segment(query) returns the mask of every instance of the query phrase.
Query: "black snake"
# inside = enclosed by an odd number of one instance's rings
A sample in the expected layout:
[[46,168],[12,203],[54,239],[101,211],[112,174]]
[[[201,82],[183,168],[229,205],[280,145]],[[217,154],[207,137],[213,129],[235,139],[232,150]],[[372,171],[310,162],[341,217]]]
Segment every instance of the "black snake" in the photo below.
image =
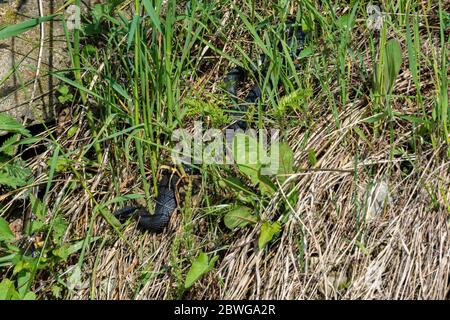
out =
[[[158,195],[156,201],[155,210],[154,214],[150,214],[146,208],[142,207],[124,207],[114,212],[114,216],[120,220],[124,220],[133,217],[138,218],[138,227],[153,232],[161,232],[168,224],[171,216],[177,207],[176,187],[180,177],[169,170],[164,170],[160,181],[158,185]],[[251,87],[245,99],[244,103],[239,103],[237,96],[238,87],[242,85],[248,76],[248,71],[239,65],[228,72],[224,79],[226,91],[230,94],[233,104],[232,110],[237,120],[228,127],[232,129],[240,129],[244,130],[248,127],[246,121],[242,119],[251,104],[255,104],[262,95],[261,89],[258,83]],[[286,37],[287,43],[291,51],[290,54],[292,58],[297,57],[303,48],[306,39],[306,35],[300,27],[296,26],[295,20],[291,18],[286,21]],[[258,75],[257,79],[263,79],[267,76],[268,64],[267,58],[265,54],[260,54],[252,63],[250,70],[255,76]],[[192,171],[191,166],[185,165],[184,168],[187,173]],[[281,42],[278,46],[278,51],[282,51]],[[269,79],[268,87],[272,86],[271,80]]]

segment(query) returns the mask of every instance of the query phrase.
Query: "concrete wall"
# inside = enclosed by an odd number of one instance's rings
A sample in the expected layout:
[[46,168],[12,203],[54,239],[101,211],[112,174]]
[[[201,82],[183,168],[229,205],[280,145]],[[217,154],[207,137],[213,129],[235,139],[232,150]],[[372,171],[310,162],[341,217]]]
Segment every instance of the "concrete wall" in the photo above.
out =
[[[57,21],[44,23],[45,37],[40,75],[34,100],[30,105],[30,99],[32,94],[37,65],[40,39],[40,27],[38,26],[17,37],[0,41],[0,112],[6,112],[22,120],[27,118],[27,124],[35,123],[54,118],[56,112],[57,100],[54,94],[58,82],[54,77],[48,76],[48,72],[68,68],[70,63],[66,49],[66,42],[61,22]],[[39,16],[37,0],[23,0],[5,1],[0,0],[0,24],[7,24],[16,23]],[[43,0],[44,15],[49,15],[57,12],[64,4],[65,0]],[[6,81],[3,80],[15,69]]]

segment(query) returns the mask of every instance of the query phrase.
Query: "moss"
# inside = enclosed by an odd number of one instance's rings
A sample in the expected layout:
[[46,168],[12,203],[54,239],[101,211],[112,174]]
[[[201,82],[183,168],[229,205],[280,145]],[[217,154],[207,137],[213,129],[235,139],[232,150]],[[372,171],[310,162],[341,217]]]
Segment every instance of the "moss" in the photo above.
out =
[[230,122],[230,119],[225,109],[226,107],[225,97],[209,95],[206,101],[199,99],[185,99],[184,102],[188,107],[187,115],[190,116],[200,115],[207,118],[206,120],[211,123],[212,127],[219,128]]

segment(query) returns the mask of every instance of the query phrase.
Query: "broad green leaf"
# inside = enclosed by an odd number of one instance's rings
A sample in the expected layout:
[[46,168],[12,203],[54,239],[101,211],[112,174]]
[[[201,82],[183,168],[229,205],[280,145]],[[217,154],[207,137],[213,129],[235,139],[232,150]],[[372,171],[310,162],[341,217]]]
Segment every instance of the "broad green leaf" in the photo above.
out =
[[383,57],[383,67],[384,89],[384,93],[387,94],[391,92],[396,79],[400,70],[402,63],[402,53],[401,48],[399,43],[396,39],[392,39],[387,42]]
[[11,280],[7,279],[3,279],[0,283],[0,300],[18,300],[19,296],[16,290],[15,289],[14,284]]
[[58,96],[58,100],[61,104],[65,104],[67,102],[72,100],[73,99],[73,95],[71,94],[67,94],[69,95],[62,95]]
[[56,256],[57,257],[61,258],[62,260],[66,260],[69,256],[68,250],[68,246],[63,246],[56,249],[52,250],[52,254]]
[[265,221],[261,227],[261,229],[258,241],[258,245],[260,249],[264,248],[273,238],[273,237],[279,233],[281,229],[281,225],[279,221],[272,223],[269,221]]
[[[60,247],[51,251],[56,256],[64,260],[65,260],[70,256],[75,253],[76,253],[82,249],[84,244],[85,239],[74,242],[73,244],[68,244]],[[92,243],[98,240],[101,237],[94,237],[90,239],[89,238],[89,243]]]
[[249,177],[252,183],[252,184],[257,185],[259,181],[259,179],[258,175],[259,169],[257,166],[252,166],[246,165],[240,164],[242,165],[238,165],[239,170],[248,177]]
[[38,220],[34,220],[30,222],[30,225],[27,231],[27,234],[32,235],[36,233],[37,232],[44,230],[49,226],[42,221]]
[[244,206],[240,206],[230,211],[226,214],[224,218],[224,222],[227,227],[232,230],[236,228],[240,228],[244,227],[249,224],[253,224],[257,222],[257,218],[253,215],[251,213],[252,210],[249,208]]
[[282,183],[287,179],[287,175],[293,173],[293,169],[294,155],[292,150],[287,142],[282,142],[271,147],[271,157],[273,164],[271,164],[278,168],[277,171],[279,181]]
[[6,27],[1,29],[0,32],[0,40],[2,40],[8,38],[17,36],[33,28],[41,23],[46,22],[51,20],[55,17],[52,15],[53,16],[48,16],[30,19],[16,24],[6,26]]
[[20,133],[24,135],[25,136],[29,137],[30,135],[29,131],[13,117],[5,113],[0,113],[0,132],[3,131],[18,133]]
[[191,266],[187,274],[185,281],[185,285],[184,285],[186,289],[191,287],[200,277],[209,271],[213,268],[219,256],[215,256],[209,260],[207,254],[203,252],[200,252],[199,256],[193,261]]
[[94,211],[99,210],[102,216],[107,222],[109,224],[114,227],[118,228],[121,226],[121,222],[119,221],[117,217],[116,217],[107,210],[106,209],[104,206],[100,205],[101,206],[96,206],[94,209]]
[[221,180],[220,181],[219,183],[223,181],[225,185],[229,186],[231,188],[237,192],[243,192],[248,195],[256,196],[253,192],[246,187],[238,178],[231,176],[230,177],[226,177]]
[[[261,171],[262,164],[270,161],[266,154],[266,153],[261,144],[252,136],[239,133],[235,135],[233,142],[233,155],[238,167],[240,171],[248,177],[254,185],[258,185],[263,194],[273,194],[276,189],[274,185],[266,175],[274,173],[269,170],[265,170],[268,168],[264,168],[264,171]],[[271,155],[275,160],[274,164],[278,164],[279,153],[277,151],[275,157]]]
[[314,52],[312,47],[306,47],[300,52],[299,57],[299,59],[303,59],[312,55]]
[[302,29],[304,32],[308,32],[314,30],[314,16],[312,15],[309,17],[305,17],[307,16],[302,14],[301,25]]
[[261,166],[260,162],[259,151],[258,143],[255,137],[241,133],[237,133],[233,139],[233,156],[236,163],[240,171],[249,177],[253,184],[257,184],[259,180],[258,176],[258,172]]
[[26,293],[22,299],[23,300],[36,300],[36,294],[34,292],[28,291],[30,292]]
[[22,300],[25,297],[28,291],[28,288],[29,282],[31,279],[31,274],[29,271],[23,270],[20,272],[19,273],[17,279],[17,290],[19,294],[19,296]]
[[76,133],[78,131],[79,127],[77,124],[74,124],[67,132],[67,133],[66,137],[68,138],[72,138]]
[[374,123],[382,119],[386,118],[386,114],[384,111],[383,113],[379,113],[369,117],[363,120],[362,122],[370,123]]
[[13,273],[14,276],[18,274],[24,270],[26,268],[30,266],[28,262],[23,259],[18,259],[20,260],[17,260],[14,266]]
[[[82,247],[83,249],[83,245],[85,240],[80,240],[70,245],[67,249],[67,253],[70,255],[75,253],[81,250]],[[89,243],[91,243],[96,241],[101,238],[99,237],[91,237],[93,238],[89,239]]]
[[[9,266],[14,265],[14,262],[20,259],[19,254],[15,253],[11,254],[10,254],[3,256],[0,257],[0,267]],[[17,250],[18,252],[18,249]]]
[[351,26],[353,22],[351,19],[351,18],[350,14],[346,14],[339,17],[336,22],[337,26],[341,29],[349,27],[351,27]]
[[14,235],[12,231],[10,230],[9,225],[5,219],[1,217],[0,218],[0,241],[3,240],[12,240],[14,239]]
[[270,180],[268,176],[259,174],[261,175],[258,176],[259,180],[259,184],[258,185],[260,189],[261,193],[262,193],[266,195],[273,195],[277,189],[275,184]]

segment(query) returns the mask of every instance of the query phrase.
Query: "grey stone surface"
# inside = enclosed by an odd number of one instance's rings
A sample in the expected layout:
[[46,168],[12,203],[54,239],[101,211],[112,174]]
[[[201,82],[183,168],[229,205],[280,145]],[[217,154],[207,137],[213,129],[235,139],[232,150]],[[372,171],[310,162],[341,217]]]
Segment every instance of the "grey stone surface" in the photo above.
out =
[[[68,68],[70,61],[66,49],[66,44],[61,21],[53,21],[44,23],[45,37],[40,75],[33,103],[30,106],[30,99],[32,94],[37,67],[40,38],[40,30],[38,26],[16,37],[0,41],[0,112],[6,112],[21,120],[26,119],[28,124],[36,123],[49,120],[56,116],[57,100],[54,93],[59,81],[47,74],[53,71]],[[0,1],[0,24],[8,24],[21,22],[39,15],[37,0]],[[65,0],[43,0],[44,15],[49,15],[57,12],[64,4]]]

